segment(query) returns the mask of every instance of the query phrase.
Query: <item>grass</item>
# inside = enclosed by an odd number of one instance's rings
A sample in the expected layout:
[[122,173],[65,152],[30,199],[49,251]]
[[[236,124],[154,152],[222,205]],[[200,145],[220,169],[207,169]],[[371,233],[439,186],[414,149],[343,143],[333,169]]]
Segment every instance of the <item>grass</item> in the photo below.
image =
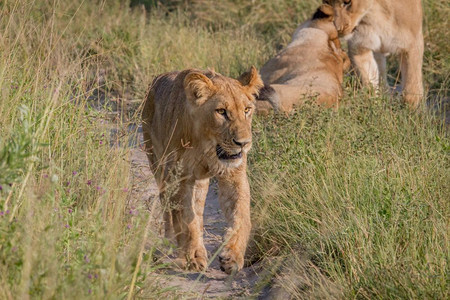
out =
[[[345,100],[344,106],[337,112],[306,107],[290,118],[274,117],[271,122],[257,122],[257,140],[250,163],[251,182],[257,232],[256,237],[264,251],[271,248],[288,249],[300,256],[307,255],[321,273],[332,279],[333,292],[338,285],[344,298],[419,298],[444,299],[447,293],[446,277],[448,242],[447,232],[449,191],[448,184],[450,145],[441,126],[437,126],[436,120],[426,114],[412,114],[396,103],[384,98],[372,99],[368,104],[366,96]],[[319,276],[320,281],[313,282],[310,297],[315,298],[314,289],[323,282]]]
[[[162,72],[178,69],[211,67],[225,75],[236,76],[253,65],[260,66],[282,45],[286,44],[295,26],[311,13],[320,1],[285,0],[269,1],[191,1],[163,1],[163,5],[150,5],[148,11],[123,1],[18,1],[0,2],[0,187],[0,298],[5,299],[30,297],[35,298],[124,298],[129,296],[170,297],[173,291],[164,289],[150,276],[159,266],[152,262],[152,250],[159,242],[151,231],[145,232],[151,216],[144,203],[132,203],[128,139],[132,135],[126,128],[139,120],[139,104],[152,77]],[[348,79],[346,97],[339,111],[320,110],[307,105],[291,117],[276,116],[255,120],[255,143],[250,157],[249,172],[251,180],[256,247],[261,257],[289,255],[292,259],[281,268],[282,286],[298,297],[322,298],[447,298],[449,166],[450,141],[442,123],[425,109],[413,113],[394,100],[354,90]],[[450,66],[448,38],[448,6],[445,1],[424,1],[425,44],[424,71],[425,86],[432,98],[448,96]]]

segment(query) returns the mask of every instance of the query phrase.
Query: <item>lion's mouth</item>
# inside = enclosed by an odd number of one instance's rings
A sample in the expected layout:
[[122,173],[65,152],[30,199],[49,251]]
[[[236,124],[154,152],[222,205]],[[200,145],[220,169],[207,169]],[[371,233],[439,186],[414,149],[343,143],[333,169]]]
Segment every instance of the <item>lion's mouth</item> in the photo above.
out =
[[224,160],[229,160],[238,159],[242,157],[242,151],[241,151],[238,153],[234,154],[230,154],[225,151],[220,145],[217,145],[216,148],[216,153],[219,159]]
[[348,37],[353,35],[357,30],[357,27],[355,27],[351,30],[347,30],[341,31],[338,32],[338,36],[341,38],[348,38]]

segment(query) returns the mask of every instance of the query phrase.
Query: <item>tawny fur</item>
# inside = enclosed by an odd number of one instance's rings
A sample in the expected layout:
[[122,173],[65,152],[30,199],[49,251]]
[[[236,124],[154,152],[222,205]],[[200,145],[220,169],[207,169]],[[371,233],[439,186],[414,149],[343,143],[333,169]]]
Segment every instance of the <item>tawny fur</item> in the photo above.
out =
[[383,85],[387,87],[386,72],[386,56],[391,53],[399,54],[402,82],[403,98],[412,108],[416,108],[423,98],[422,71],[423,52],[424,46],[422,28],[422,8],[420,0],[406,0],[402,1],[394,0],[324,0],[324,2],[332,5],[334,10],[336,27],[339,33],[348,41],[350,58],[364,84],[379,88]]
[[333,8],[327,5],[322,5],[310,20],[305,22],[297,28],[290,43],[273,58],[268,61],[261,69],[261,75],[265,85],[258,99],[263,101],[257,101],[257,109],[259,113],[265,114],[273,108],[283,112],[290,112],[296,106],[301,105],[307,98],[314,98],[317,103],[327,106],[336,106],[343,93],[342,89],[343,75],[344,70],[349,67],[349,60],[346,54],[341,48],[337,31],[333,23]]
[[225,245],[220,255],[221,268],[228,273],[239,270],[243,267],[245,252],[251,228],[250,217],[250,194],[246,171],[246,157],[251,145],[251,123],[254,106],[254,96],[263,85],[256,69],[252,67],[251,71],[243,74],[238,80],[226,77],[212,71],[188,70],[159,75],[153,82],[148,92],[142,115],[145,144],[150,165],[159,186],[161,200],[166,210],[164,216],[165,233],[168,238],[175,237],[179,247],[178,257],[187,268],[195,270],[204,270],[207,265],[207,254],[203,241],[203,211],[210,178],[214,176],[218,179],[219,193],[219,201],[229,226],[224,239]]

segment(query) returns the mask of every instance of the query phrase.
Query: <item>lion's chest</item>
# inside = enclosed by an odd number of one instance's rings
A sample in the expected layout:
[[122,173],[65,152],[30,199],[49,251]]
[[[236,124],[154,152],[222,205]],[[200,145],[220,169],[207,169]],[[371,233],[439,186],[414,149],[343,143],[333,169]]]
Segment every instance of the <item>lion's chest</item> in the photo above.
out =
[[194,147],[189,149],[185,149],[179,159],[182,163],[185,176],[193,177],[196,180],[200,180],[210,178],[222,172],[222,167],[217,161],[216,154],[214,149],[199,149]]

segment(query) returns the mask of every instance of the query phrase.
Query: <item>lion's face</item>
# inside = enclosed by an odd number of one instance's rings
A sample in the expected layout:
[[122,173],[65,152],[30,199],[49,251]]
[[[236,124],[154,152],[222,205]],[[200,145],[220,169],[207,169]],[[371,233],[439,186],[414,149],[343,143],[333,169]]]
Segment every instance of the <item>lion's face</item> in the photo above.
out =
[[334,23],[340,35],[340,36],[349,37],[354,31],[363,17],[364,17],[372,5],[372,0],[323,0],[324,3],[332,6],[334,10]]
[[209,76],[196,72],[191,73],[186,76],[184,83],[187,96],[190,104],[188,109],[194,123],[193,131],[197,137],[201,139],[202,147],[207,149],[208,157],[213,157],[223,166],[232,168],[237,167],[241,164],[246,153],[250,150],[252,141],[251,127],[252,117],[255,108],[254,101],[254,96],[263,85],[258,73],[253,67],[250,72],[244,74],[237,80],[232,79],[213,73]]

